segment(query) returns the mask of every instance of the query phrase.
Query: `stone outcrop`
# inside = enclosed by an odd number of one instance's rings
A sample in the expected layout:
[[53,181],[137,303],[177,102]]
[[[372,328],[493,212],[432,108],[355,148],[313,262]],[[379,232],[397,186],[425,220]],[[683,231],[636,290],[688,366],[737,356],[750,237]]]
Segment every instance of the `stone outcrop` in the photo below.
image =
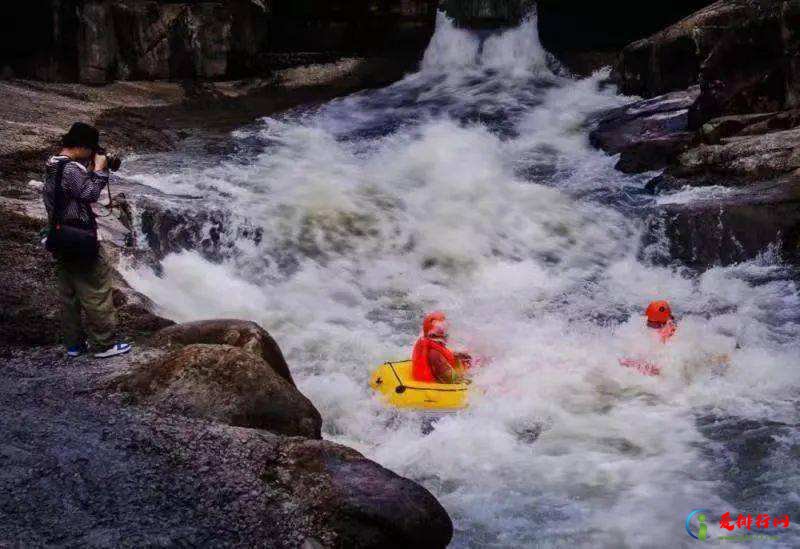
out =
[[79,80],[85,83],[102,84],[115,80],[192,79],[227,79],[269,74],[272,70],[313,62],[326,62],[344,56],[393,56],[399,64],[411,65],[419,59],[433,33],[437,0],[410,0],[399,2],[372,0],[317,2],[266,2],[258,0],[173,1],[161,0],[47,0],[26,5],[20,12],[22,23],[48,21],[49,25],[34,25],[27,34],[15,35],[15,55],[0,60],[19,75],[54,80]]
[[[39,243],[37,234],[46,224],[43,208],[40,199],[32,204],[26,200],[17,200],[0,196],[0,272],[4,282],[0,289],[0,346],[50,344],[58,342],[61,336],[59,322],[60,305],[57,294],[53,258]],[[120,337],[135,341],[173,323],[153,313],[155,307],[147,298],[131,289],[121,277],[115,276],[112,283],[119,324],[117,332]],[[106,219],[101,219],[101,233],[105,225]],[[103,249],[108,254],[113,253],[108,246]]]
[[660,32],[648,38],[629,45],[622,51],[615,77],[624,93],[651,97],[699,84],[702,92],[690,115],[690,123],[695,129],[710,119],[725,115],[775,111],[797,106],[800,83],[800,23],[800,2],[796,0],[720,0]]
[[142,363],[113,381],[112,386],[131,395],[134,402],[152,406],[165,412],[218,421],[230,425],[263,429],[284,435],[320,438],[321,418],[315,407],[296,387],[285,359],[277,343],[264,329],[254,322],[230,319],[216,319],[172,325],[156,332],[149,341],[151,345],[168,351]]

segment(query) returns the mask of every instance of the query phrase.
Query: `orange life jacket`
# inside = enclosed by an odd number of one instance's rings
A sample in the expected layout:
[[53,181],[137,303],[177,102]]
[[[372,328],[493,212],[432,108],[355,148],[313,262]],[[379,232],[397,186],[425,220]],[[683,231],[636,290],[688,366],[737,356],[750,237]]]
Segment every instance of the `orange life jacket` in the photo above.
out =
[[451,367],[456,368],[457,364],[457,360],[453,352],[449,350],[446,346],[428,337],[420,337],[413,348],[412,357],[412,375],[415,380],[423,382],[434,382],[436,381],[428,359],[430,351],[437,351],[442,355]]

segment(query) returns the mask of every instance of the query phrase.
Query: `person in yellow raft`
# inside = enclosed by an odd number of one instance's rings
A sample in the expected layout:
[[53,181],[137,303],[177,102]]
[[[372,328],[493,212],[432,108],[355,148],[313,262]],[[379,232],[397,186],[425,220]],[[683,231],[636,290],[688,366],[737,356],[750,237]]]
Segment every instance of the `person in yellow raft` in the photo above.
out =
[[422,334],[414,346],[412,356],[412,375],[413,379],[420,382],[453,384],[463,382],[465,373],[471,364],[470,354],[453,352],[447,345],[448,335],[448,326],[445,314],[439,311],[427,314],[423,321]]

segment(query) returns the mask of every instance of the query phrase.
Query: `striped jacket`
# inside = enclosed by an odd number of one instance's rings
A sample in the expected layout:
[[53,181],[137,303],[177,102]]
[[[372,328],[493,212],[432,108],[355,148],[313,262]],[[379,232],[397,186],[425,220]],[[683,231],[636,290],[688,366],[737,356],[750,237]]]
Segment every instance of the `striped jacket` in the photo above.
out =
[[[108,183],[109,175],[107,171],[96,172],[90,171],[82,164],[76,161],[70,161],[63,170],[62,187],[64,191],[65,205],[63,216],[63,222],[70,225],[80,226],[88,228],[96,226],[91,204],[98,201],[102,190]],[[45,169],[45,181],[43,197],[49,220],[53,220],[55,199],[55,182],[58,163],[63,160],[70,160],[65,156],[53,156],[47,161]]]

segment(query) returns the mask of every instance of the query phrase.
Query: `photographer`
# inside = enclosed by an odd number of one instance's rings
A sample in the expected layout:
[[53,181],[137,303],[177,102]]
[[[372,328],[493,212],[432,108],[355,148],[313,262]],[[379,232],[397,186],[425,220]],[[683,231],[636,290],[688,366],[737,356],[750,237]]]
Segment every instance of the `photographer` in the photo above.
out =
[[[109,184],[108,158],[99,146],[99,131],[88,124],[75,123],[63,137],[61,152],[47,161],[44,191],[44,200],[49,220],[47,247],[56,260],[56,272],[59,292],[63,307],[62,328],[69,357],[75,357],[87,352],[91,343],[95,358],[105,358],[126,353],[131,349],[130,344],[113,341],[116,324],[116,311],[113,304],[109,265],[100,248],[97,236],[97,224],[91,204],[97,202],[104,187]],[[82,328],[81,313],[86,315],[86,331]]]

